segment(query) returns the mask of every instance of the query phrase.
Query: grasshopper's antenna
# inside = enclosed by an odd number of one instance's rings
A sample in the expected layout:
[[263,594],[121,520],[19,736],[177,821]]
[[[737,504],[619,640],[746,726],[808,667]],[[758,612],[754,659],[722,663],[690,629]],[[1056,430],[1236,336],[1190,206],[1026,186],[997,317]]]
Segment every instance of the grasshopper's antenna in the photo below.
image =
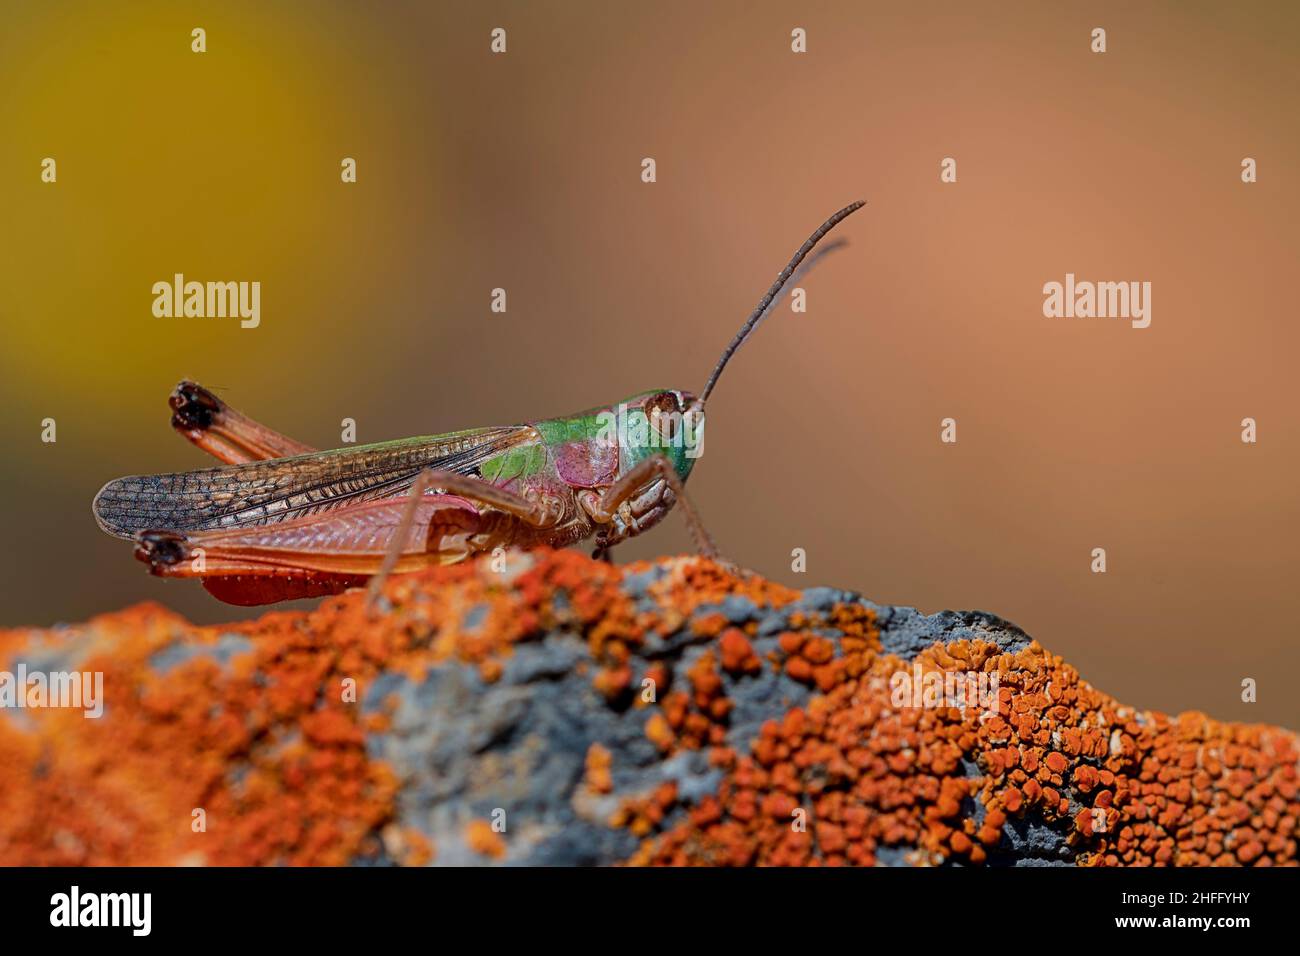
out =
[[822,238],[841,221],[864,205],[865,201],[859,200],[841,209],[824,222],[804,243],[776,279],[756,308],[724,351],[708,380],[699,400],[701,404],[706,401],[727,363],[744,343],[775,298],[803,260]]

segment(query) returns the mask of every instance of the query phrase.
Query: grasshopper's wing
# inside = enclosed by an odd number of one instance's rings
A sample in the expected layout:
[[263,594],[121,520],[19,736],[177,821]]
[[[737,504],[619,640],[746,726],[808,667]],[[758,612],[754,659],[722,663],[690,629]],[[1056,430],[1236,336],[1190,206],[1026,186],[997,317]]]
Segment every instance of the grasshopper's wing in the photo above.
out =
[[103,531],[129,539],[146,530],[192,531],[250,527],[323,512],[351,503],[403,494],[423,468],[434,468],[477,476],[480,465],[503,451],[541,438],[531,426],[520,425],[464,431],[181,473],[120,478],[106,484],[94,499],[93,512]]

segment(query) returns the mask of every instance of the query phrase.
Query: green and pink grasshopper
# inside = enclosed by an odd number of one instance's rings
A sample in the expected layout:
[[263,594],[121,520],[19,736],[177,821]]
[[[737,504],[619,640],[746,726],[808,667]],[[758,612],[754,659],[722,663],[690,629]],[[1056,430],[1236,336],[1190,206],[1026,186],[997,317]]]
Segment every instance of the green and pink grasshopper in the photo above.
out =
[[93,513],[104,532],[135,542],[135,554],[158,576],[199,578],[220,601],[248,605],[337,593],[369,581],[372,599],[388,575],[456,561],[501,547],[568,546],[595,536],[597,557],[659,522],[675,504],[682,508],[700,553],[716,557],[718,553],[683,488],[702,447],[705,405],[720,375],[810,251],[833,227],[864,204],[860,200],[836,212],[804,242],[725,350],[699,396],[671,388],[643,392],[620,403],[564,417],[319,452],[255,422],[195,383],[183,381],[171,394],[172,426],[197,446],[225,463],[225,467],[171,474],[125,477],[107,483],[94,498]]

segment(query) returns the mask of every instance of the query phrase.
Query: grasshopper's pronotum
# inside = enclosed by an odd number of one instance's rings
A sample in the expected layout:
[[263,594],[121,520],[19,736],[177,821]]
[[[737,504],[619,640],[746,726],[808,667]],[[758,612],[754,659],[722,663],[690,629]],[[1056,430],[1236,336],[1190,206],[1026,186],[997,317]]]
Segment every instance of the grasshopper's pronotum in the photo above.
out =
[[227,466],[182,473],[120,478],[105,485],[93,500],[94,515],[104,532],[136,542],[135,554],[158,576],[200,577],[211,594],[232,604],[256,604],[339,592],[370,579],[372,596],[389,573],[454,562],[498,547],[567,546],[595,535],[598,555],[655,525],[676,503],[681,505],[701,554],[716,555],[716,549],[683,490],[703,434],[704,406],[721,373],[808,253],[834,226],[864,204],[857,201],[834,214],[800,247],[720,357],[701,394],[661,389],[635,395],[621,403],[560,418],[406,439],[320,452],[247,418],[195,383],[182,382],[171,395],[172,427]]

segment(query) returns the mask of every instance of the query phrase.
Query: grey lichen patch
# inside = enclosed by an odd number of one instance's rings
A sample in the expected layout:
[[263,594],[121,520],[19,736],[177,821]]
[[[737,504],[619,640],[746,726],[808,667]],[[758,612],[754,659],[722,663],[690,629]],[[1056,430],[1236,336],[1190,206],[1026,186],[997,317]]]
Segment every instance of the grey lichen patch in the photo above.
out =
[[922,650],[936,643],[949,643],[962,640],[980,640],[998,645],[1006,652],[1015,653],[1029,646],[1032,641],[1021,629],[991,614],[980,611],[944,611],[931,615],[923,615],[914,608],[877,605],[868,601],[862,602],[876,612],[881,643],[885,652],[909,660]]
[[214,643],[185,642],[175,642],[154,653],[149,659],[150,666],[160,674],[165,675],[174,668],[197,659],[211,659],[224,669],[234,657],[251,652],[253,644],[247,637],[231,633],[222,633]]

